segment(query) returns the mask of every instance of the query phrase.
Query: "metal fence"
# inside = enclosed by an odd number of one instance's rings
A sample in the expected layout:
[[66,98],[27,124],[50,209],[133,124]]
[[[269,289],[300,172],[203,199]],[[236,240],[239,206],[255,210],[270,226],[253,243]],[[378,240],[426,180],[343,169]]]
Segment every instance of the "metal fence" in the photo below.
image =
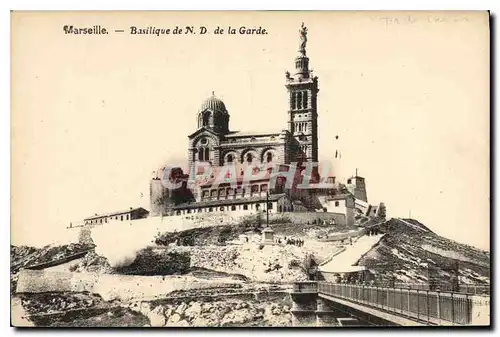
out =
[[[476,295],[490,295],[490,285],[466,284],[460,284],[455,287],[451,284],[439,284],[432,287],[435,291],[448,292],[453,292],[465,294]],[[407,289],[424,290],[431,290],[431,286],[427,283],[412,283],[396,282],[394,285],[395,288]]]
[[454,324],[463,325],[471,323],[471,314],[472,302],[468,295],[466,294],[432,292],[428,290],[423,290],[373,287],[360,285],[340,284],[322,282],[318,282],[318,292],[327,295],[378,308],[402,316],[404,316],[431,324]]

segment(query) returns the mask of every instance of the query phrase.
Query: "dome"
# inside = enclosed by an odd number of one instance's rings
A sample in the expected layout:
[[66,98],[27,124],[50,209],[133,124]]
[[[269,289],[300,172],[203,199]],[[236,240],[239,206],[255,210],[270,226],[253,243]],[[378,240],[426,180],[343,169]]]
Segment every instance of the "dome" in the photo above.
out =
[[219,133],[225,133],[229,132],[229,119],[230,117],[228,112],[223,101],[218,98],[212,92],[212,96],[205,100],[201,106],[197,116],[198,122],[198,129],[203,127],[211,129]]
[[200,111],[210,110],[214,112],[220,112],[227,113],[227,111],[224,102],[218,98],[213,94],[212,95],[212,96],[205,100],[202,105],[200,109]]

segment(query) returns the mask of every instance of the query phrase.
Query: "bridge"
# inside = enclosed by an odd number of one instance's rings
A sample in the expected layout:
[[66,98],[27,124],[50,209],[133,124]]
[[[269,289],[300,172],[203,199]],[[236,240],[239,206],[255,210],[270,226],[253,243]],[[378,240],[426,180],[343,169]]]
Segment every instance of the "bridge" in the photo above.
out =
[[405,288],[394,288],[324,282],[307,281],[294,283],[293,288],[290,292],[293,303],[291,311],[292,315],[292,326],[344,326],[348,325],[411,326],[440,326],[444,325],[455,326],[488,326],[490,322],[490,297],[472,295],[465,293],[444,292]]

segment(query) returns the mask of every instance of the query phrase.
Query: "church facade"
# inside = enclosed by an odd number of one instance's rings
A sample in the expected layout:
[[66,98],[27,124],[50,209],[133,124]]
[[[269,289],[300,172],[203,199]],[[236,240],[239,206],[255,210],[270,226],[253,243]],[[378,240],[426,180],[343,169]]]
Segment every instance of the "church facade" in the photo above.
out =
[[[349,196],[354,192],[347,189],[332,187],[326,189],[313,187],[321,179],[316,168],[305,174],[308,163],[318,163],[318,77],[313,77],[309,68],[309,58],[306,53],[307,29],[303,24],[300,30],[301,43],[294,61],[295,70],[292,75],[286,71],[284,87],[288,94],[287,122],[281,131],[273,132],[250,132],[232,131],[230,127],[230,113],[223,101],[213,94],[203,102],[195,117],[196,130],[188,136],[188,170],[187,175],[179,169],[166,173],[161,171],[150,181],[151,216],[162,216],[214,212],[241,211],[297,212],[318,211],[326,212],[325,202],[337,211],[347,214],[353,219],[355,203],[349,201]],[[310,188],[298,188],[307,173]],[[165,186],[166,180],[177,183],[175,189]],[[325,198],[335,195],[335,199],[327,202]],[[277,180],[282,172],[286,178]],[[334,178],[330,177],[327,182],[334,182]]]
[[208,163],[213,166],[235,165],[289,164],[293,162],[318,162],[318,138],[317,109],[318,77],[312,77],[309,68],[309,59],[306,54],[307,28],[303,26],[300,32],[302,41],[299,50],[299,54],[295,59],[295,73],[292,77],[287,71],[285,88],[288,92],[288,123],[282,130],[274,133],[231,132],[229,123],[230,115],[224,103],[213,95],[202,104],[196,118],[197,130],[192,134],[188,136],[189,140],[188,158],[190,175],[197,174],[195,168],[199,162]]

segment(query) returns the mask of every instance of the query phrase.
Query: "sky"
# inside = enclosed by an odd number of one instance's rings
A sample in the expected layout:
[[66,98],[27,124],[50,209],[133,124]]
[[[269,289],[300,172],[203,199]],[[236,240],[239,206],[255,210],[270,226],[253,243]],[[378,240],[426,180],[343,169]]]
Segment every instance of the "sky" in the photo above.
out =
[[[286,128],[287,94],[284,86],[286,70],[293,73],[299,42],[299,27],[303,20],[308,28],[307,52],[314,75],[319,77],[318,115],[320,160],[333,162],[336,149],[342,152],[342,159],[335,161],[335,175],[342,178],[357,172],[366,179],[368,198],[371,203],[385,202],[389,216],[415,218],[441,236],[489,250],[490,203],[489,198],[489,34],[487,13],[335,12],[232,12],[54,13],[18,13],[12,20],[12,244],[42,245],[57,237],[70,222],[77,222],[89,215],[139,206],[149,209],[149,180],[154,170],[163,165],[185,165],[187,158],[188,135],[196,130],[196,116],[202,103],[213,92],[224,101],[229,112],[231,130],[254,131],[282,130]],[[129,35],[129,26],[167,28],[191,26],[207,26],[209,35]],[[112,31],[109,35],[65,35],[62,28],[66,24],[82,27],[100,25]],[[212,34],[216,27],[264,27],[267,35]],[[114,29],[124,29],[125,33],[113,33]]]

